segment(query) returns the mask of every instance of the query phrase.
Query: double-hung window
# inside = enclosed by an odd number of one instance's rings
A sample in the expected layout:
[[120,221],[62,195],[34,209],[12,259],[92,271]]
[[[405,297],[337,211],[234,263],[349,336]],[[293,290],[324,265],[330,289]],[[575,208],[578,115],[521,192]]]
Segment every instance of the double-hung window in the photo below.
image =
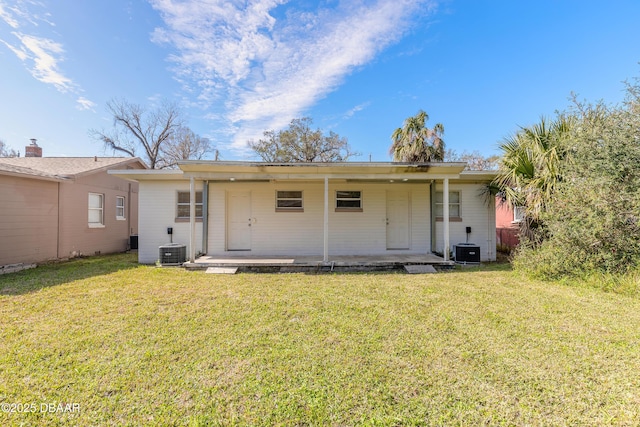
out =
[[[176,219],[183,220],[190,219],[190,192],[186,191],[184,192],[180,191],[177,195],[177,212]],[[201,219],[203,210],[202,195],[202,190],[195,193],[196,198],[195,203],[195,217]]]
[[125,197],[121,196],[117,196],[116,199],[116,219],[119,220],[124,220],[126,219],[125,214]]
[[350,191],[340,190],[336,192],[336,212],[343,211],[362,212],[362,191]]
[[96,193],[89,193],[88,198],[88,226],[92,228],[97,228],[104,227],[104,195]]
[[303,212],[303,191],[276,191],[276,212]]
[[[449,220],[461,220],[461,196],[459,191],[449,191]],[[435,205],[436,219],[441,221],[443,217],[443,192],[439,191],[440,192],[436,192],[436,201]]]

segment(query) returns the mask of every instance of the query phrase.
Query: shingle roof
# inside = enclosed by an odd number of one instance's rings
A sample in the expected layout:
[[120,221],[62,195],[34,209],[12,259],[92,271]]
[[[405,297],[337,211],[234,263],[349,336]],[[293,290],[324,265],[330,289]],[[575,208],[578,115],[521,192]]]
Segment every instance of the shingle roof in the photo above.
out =
[[17,175],[24,175],[31,176],[37,178],[49,179],[51,180],[60,181],[60,178],[52,174],[46,173],[29,168],[10,164],[2,163],[2,159],[0,159],[0,174]]
[[124,168],[125,165],[132,162],[140,162],[139,158],[123,157],[15,157],[13,158],[0,158],[0,171],[52,178],[69,178],[95,171],[106,169],[116,166],[120,166]]

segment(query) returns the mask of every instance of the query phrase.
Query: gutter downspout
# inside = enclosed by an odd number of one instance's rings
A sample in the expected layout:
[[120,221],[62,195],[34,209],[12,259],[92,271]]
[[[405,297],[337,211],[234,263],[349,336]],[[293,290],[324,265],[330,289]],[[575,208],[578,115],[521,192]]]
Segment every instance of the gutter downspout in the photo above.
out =
[[209,185],[209,181],[205,180],[203,182],[202,205],[203,203],[202,222],[202,253],[206,255],[208,251],[208,203]]
[[130,245],[131,241],[131,235],[133,235],[133,230],[131,226],[131,221],[132,221],[131,217],[132,193],[132,183],[128,183],[128,197],[126,201],[127,205],[127,224],[129,236],[129,240],[127,244],[129,247],[129,249],[131,249]]
[[57,236],[57,243],[56,258],[60,260],[60,232],[61,228],[60,205],[61,205],[60,200],[60,192],[61,182],[58,182],[57,185],[57,229],[56,238]]

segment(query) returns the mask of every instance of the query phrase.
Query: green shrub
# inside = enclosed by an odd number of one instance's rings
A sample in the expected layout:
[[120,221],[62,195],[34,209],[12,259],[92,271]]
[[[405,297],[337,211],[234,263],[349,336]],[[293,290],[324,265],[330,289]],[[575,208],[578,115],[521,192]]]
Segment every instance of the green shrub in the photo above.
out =
[[[576,120],[565,150],[567,157],[562,160],[560,170],[561,176],[541,218],[544,225],[544,241],[535,248],[525,244],[515,256],[515,267],[535,276],[556,279],[562,276],[585,277],[591,274],[600,274],[599,278],[620,275],[625,282],[640,266],[640,101],[633,89],[638,87],[630,87],[627,103],[622,107],[607,107],[601,103],[596,105],[577,105],[571,113]],[[614,283],[613,288],[621,287]]]

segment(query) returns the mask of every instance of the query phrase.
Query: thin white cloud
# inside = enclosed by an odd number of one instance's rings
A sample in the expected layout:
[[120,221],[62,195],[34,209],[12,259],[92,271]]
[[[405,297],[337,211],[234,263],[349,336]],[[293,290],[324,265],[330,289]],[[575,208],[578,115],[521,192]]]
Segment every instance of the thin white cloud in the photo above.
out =
[[88,99],[81,96],[76,100],[77,105],[76,106],[77,109],[82,110],[88,110],[95,111],[94,108],[96,104]]
[[364,103],[357,105],[351,109],[346,112],[343,116],[343,118],[347,119],[352,117],[357,113],[363,110],[368,107],[371,103],[369,102],[364,102]]
[[25,61],[28,59],[28,55],[25,51],[18,48],[10,44],[3,40],[0,40],[3,44],[15,54],[21,61]]
[[384,49],[399,39],[422,17],[432,12],[436,6],[436,0],[382,0],[330,3],[338,6],[308,10],[296,3],[288,4],[283,0],[222,1],[218,0],[149,0],[165,22],[165,27],[155,29],[153,41],[170,44],[178,50],[169,59],[175,63],[176,77],[191,91],[196,90],[204,106],[223,105],[225,118],[237,128],[233,144],[235,148],[242,149],[248,140],[260,137],[264,130],[281,128],[340,85],[348,74],[372,61]]
[[0,2],[0,19],[1,19],[6,22],[9,26],[15,29],[17,29],[19,26],[18,20],[14,18],[11,8],[4,3],[5,2]]
[[[51,38],[33,35],[37,27],[39,32],[45,31],[46,28],[55,26],[48,11],[44,10],[45,5],[37,1],[18,1],[11,6],[0,0],[0,18],[16,31],[10,33],[16,39],[10,40],[0,40],[6,46],[21,60],[34,78],[44,83],[54,85],[60,92],[77,92],[77,87],[70,78],[61,71],[60,64],[64,59],[64,49],[62,44]],[[41,23],[46,24],[44,29],[39,27]]]
[[16,53],[23,61],[30,64],[28,67],[33,77],[42,82],[54,85],[60,92],[66,92],[73,88],[73,84],[72,80],[66,77],[59,69],[59,64],[62,60],[62,55],[64,51],[62,45],[50,39],[17,33],[13,33],[21,43],[20,47],[14,47],[13,51],[21,51],[22,55]]

